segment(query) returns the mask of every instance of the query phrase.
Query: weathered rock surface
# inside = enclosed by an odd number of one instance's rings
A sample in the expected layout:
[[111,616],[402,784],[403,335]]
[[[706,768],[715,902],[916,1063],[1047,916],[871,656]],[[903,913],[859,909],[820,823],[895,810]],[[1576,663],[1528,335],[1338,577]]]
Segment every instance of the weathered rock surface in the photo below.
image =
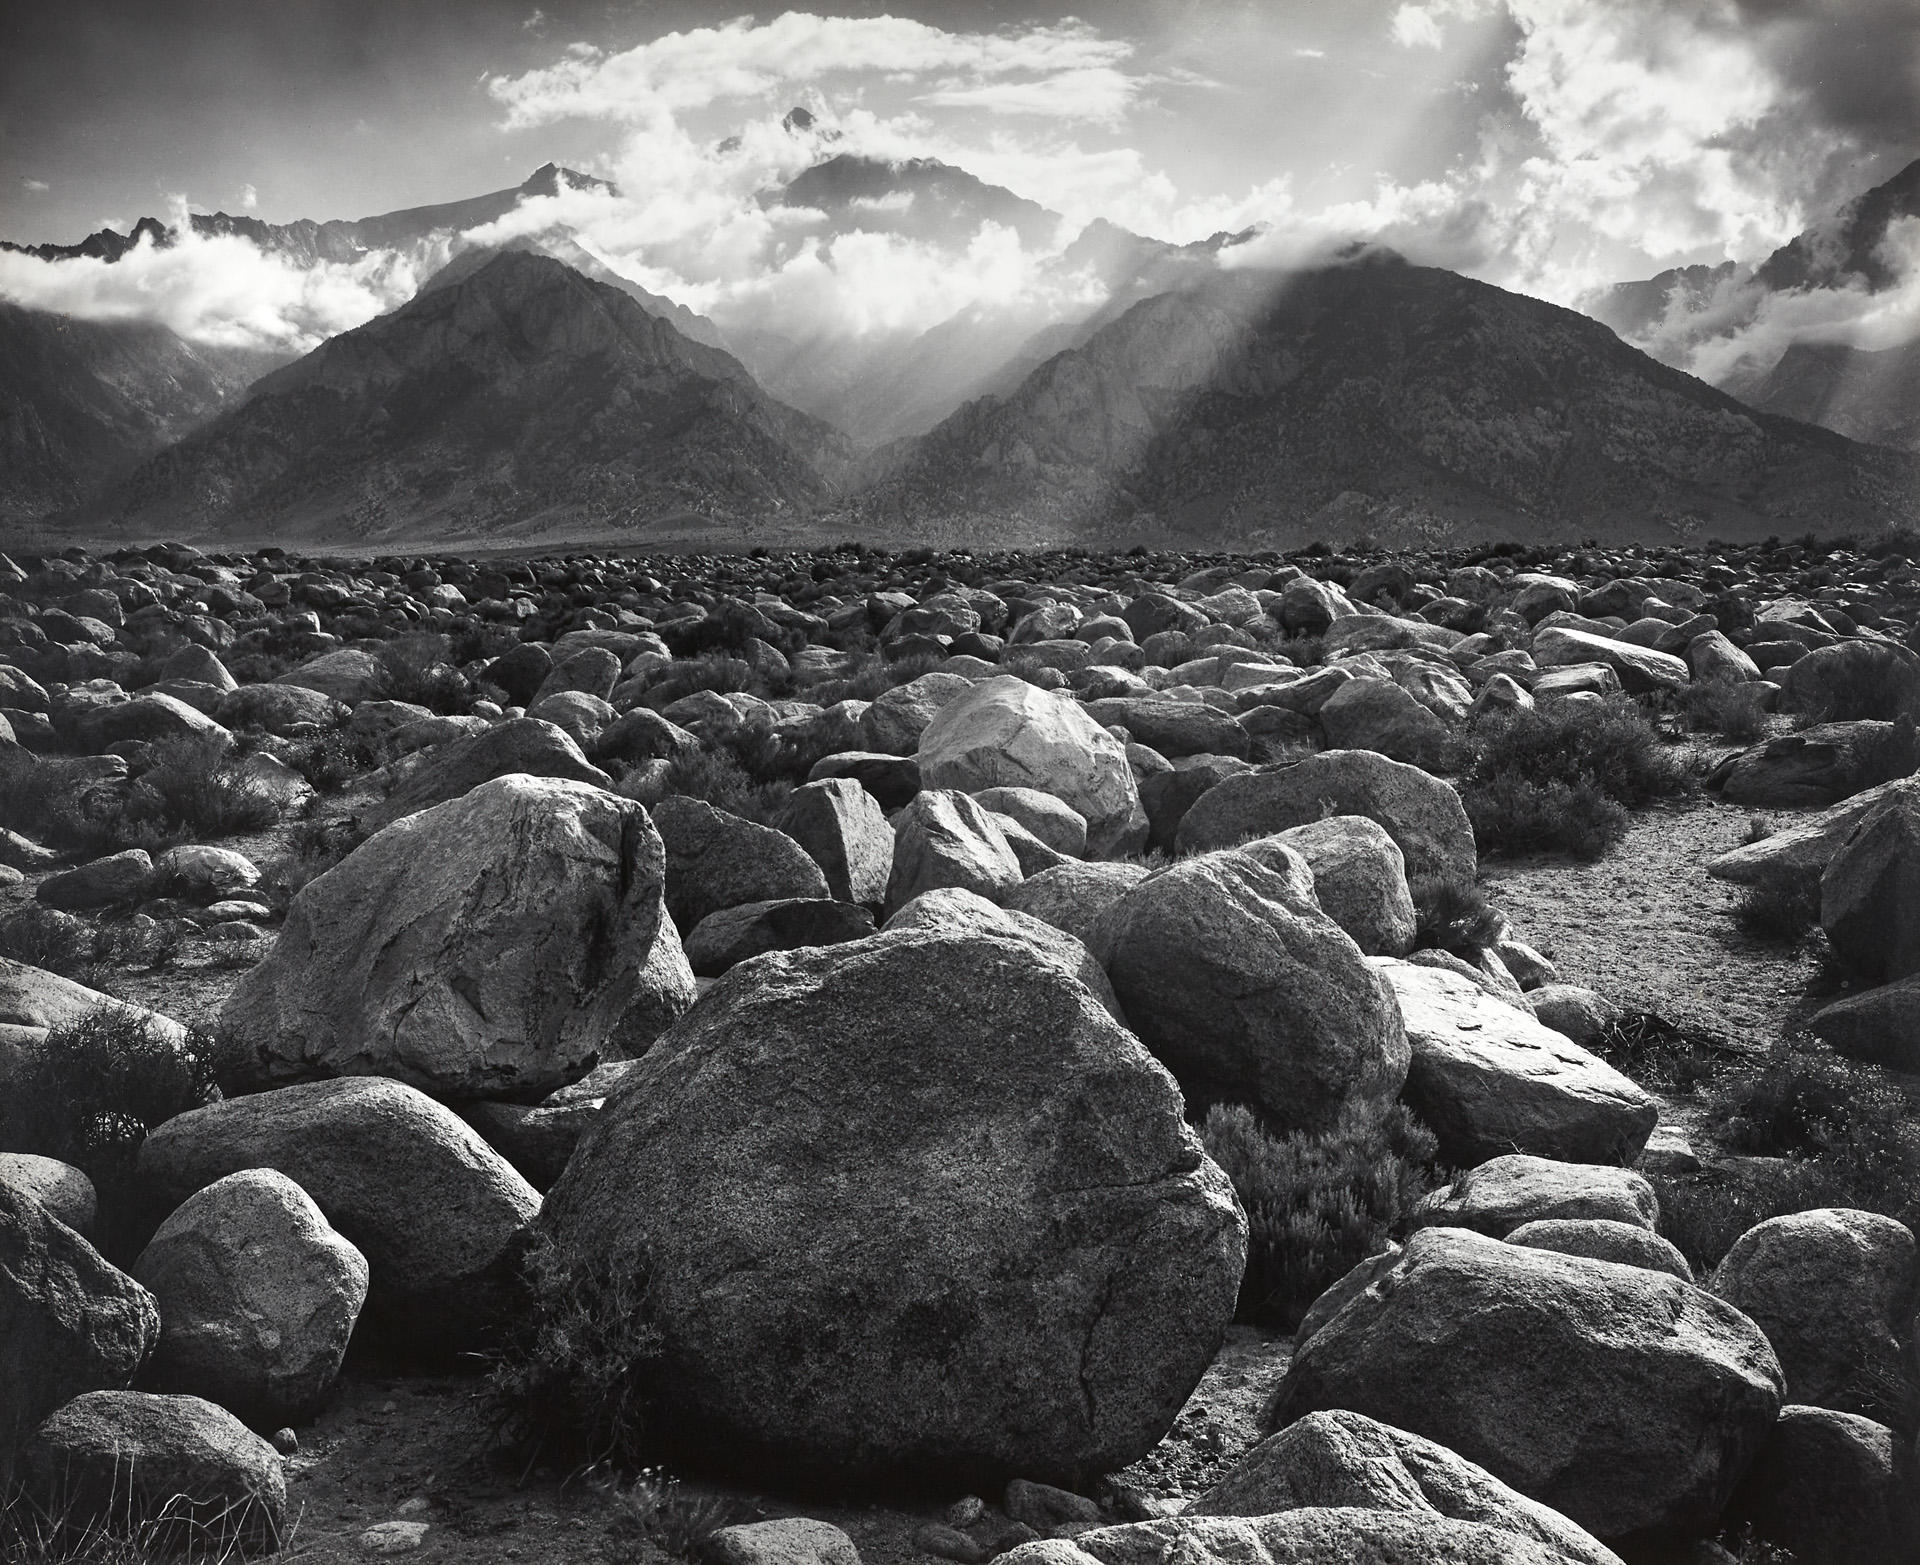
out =
[[1820,880],[1820,921],[1833,954],[1847,970],[1871,983],[1884,983],[1920,973],[1920,794],[1892,792],[1862,817],[1829,862]]
[[1087,821],[1087,853],[1098,858],[1143,847],[1149,826],[1123,746],[1069,697],[1042,690],[1017,677],[1003,676],[982,681],[944,705],[919,736],[917,756],[926,788],[974,791],[1001,786],[1030,787],[1063,800]]
[[1067,932],[1091,948],[1095,931],[1103,914],[1149,873],[1143,865],[1123,862],[1067,864],[1039,872],[1008,892],[1001,903],[1009,910],[1028,914]]
[[1324,912],[1345,930],[1367,956],[1400,957],[1412,949],[1417,931],[1417,917],[1405,872],[1405,859],[1391,836],[1378,823],[1361,816],[1332,816],[1278,833],[1277,840],[1302,855],[1313,874],[1316,899]]
[[609,775],[589,763],[572,737],[556,726],[536,718],[518,718],[494,725],[482,733],[436,745],[385,799],[365,813],[364,822],[373,831],[425,808],[459,798],[485,782],[512,773],[584,783],[604,789],[612,787]]
[[1280,1427],[1310,1412],[1341,1406],[1433,1440],[1608,1541],[1650,1532],[1697,1532],[1709,1529],[1767,1436],[1784,1396],[1780,1365],[1756,1325],[1716,1297],[1665,1274],[1510,1245],[1462,1230],[1428,1228],[1413,1235],[1401,1256],[1301,1346],[1266,1413]]
[[309,1194],[335,1229],[364,1254],[370,1275],[366,1322],[422,1352],[438,1356],[483,1346],[519,1311],[518,1266],[540,1198],[524,1179],[451,1111],[404,1084],[375,1077],[307,1083],[219,1102],[174,1118],[157,1128],[140,1147],[138,1170],[157,1207],[169,1210],[229,1173],[266,1167],[284,1174]]
[[1333,815],[1362,815],[1379,823],[1400,847],[1409,880],[1431,875],[1463,885],[1472,883],[1478,865],[1473,833],[1458,795],[1449,784],[1419,769],[1368,751],[1328,751],[1292,765],[1261,769],[1222,781],[1196,801],[1182,820],[1176,841],[1182,853],[1229,847],[1249,838],[1266,836]]
[[926,892],[906,903],[885,922],[886,931],[917,929],[955,935],[978,934],[1013,940],[1028,946],[1039,960],[1059,967],[1086,986],[1122,1026],[1127,1021],[1102,964],[1078,938],[1033,916],[997,906],[977,894],[960,888],[942,888]]
[[409,816],[372,837],[297,894],[271,954],[241,980],[222,1011],[222,1023],[249,1049],[249,1066],[268,1084],[345,1075],[385,1075],[445,1098],[537,1098],[591,1070],[601,1060],[643,1048],[657,1028],[658,984],[643,995],[644,966],[660,925],[667,868],[661,841],[641,805],[576,782],[509,775],[482,784],[460,799]]
[[1504,1238],[1521,1224],[1550,1219],[1598,1219],[1627,1223],[1653,1232],[1659,1212],[1654,1189],[1642,1175],[1623,1168],[1566,1162],[1512,1153],[1481,1163],[1432,1196],[1420,1215],[1423,1222],[1468,1228],[1494,1238]]
[[79,1169],[57,1159],[29,1153],[0,1152],[0,1183],[38,1202],[50,1215],[84,1237],[89,1235],[97,1215],[97,1193],[91,1180]]
[[285,1477],[278,1452],[226,1410],[198,1397],[99,1389],[74,1398],[41,1422],[27,1451],[27,1484],[56,1513],[79,1531],[92,1527],[126,1536],[162,1520],[176,1525],[178,1537],[192,1536],[204,1547],[236,1546],[245,1554],[278,1549],[289,1523]]
[[1690,1283],[1696,1281],[1689,1261],[1670,1241],[1635,1224],[1599,1218],[1549,1218],[1526,1222],[1506,1234],[1507,1243],[1664,1272]]
[[1789,1551],[1797,1565],[1911,1565],[1920,1560],[1920,1464],[1910,1443],[1890,1429],[1869,1419],[1821,1408],[1792,1405],[1784,1407],[1760,1453],[1734,1496],[1727,1516],[1734,1525],[1749,1525],[1763,1538]]
[[1887,1385],[1914,1387],[1905,1349],[1913,1331],[1920,1271],[1913,1234],[1903,1223],[1874,1213],[1833,1207],[1774,1218],[1758,1224],[1735,1241],[1706,1286],[1754,1320],[1772,1344],[1784,1370],[1790,1401],[1855,1413],[1874,1413]]
[[1066,1482],[1134,1460],[1161,1437],[1211,1357],[1232,1310],[1244,1253],[1244,1225],[1229,1187],[1185,1125],[1174,1082],[1075,980],[1014,939],[908,930],[836,947],[769,955],[726,976],[641,1062],[589,1133],[548,1200],[543,1222],[572,1263],[649,1274],[664,1342],[657,1384],[681,1442],[757,1472],[800,1470],[841,1479],[910,1473],[964,1481],[1021,1475]]
[[797,898],[829,898],[830,890],[821,868],[791,837],[696,799],[673,795],[657,804],[652,815],[666,854],[666,905],[677,927],[688,932],[711,913],[745,904]]
[[787,899],[741,905],[709,914],[688,935],[683,949],[696,977],[716,978],[740,962],[769,951],[835,944],[875,934],[874,916],[867,908],[832,899]]
[[38,1421],[71,1398],[88,1391],[127,1386],[139,1370],[160,1334],[160,1319],[151,1293],[102,1258],[85,1239],[52,1216],[37,1200],[0,1181],[0,1466],[11,1462]]
[[895,834],[875,796],[853,778],[825,778],[796,787],[783,808],[776,824],[819,864],[832,896],[842,901],[877,907],[884,902],[892,867]]
[[1843,997],[1818,1010],[1807,1022],[1808,1029],[1841,1055],[1900,1071],[1920,1073],[1920,973],[1906,978]]
[[1482,1524],[1543,1545],[1568,1558],[1592,1565],[1618,1565],[1618,1557],[1586,1532],[1546,1506],[1524,1496],[1479,1467],[1434,1442],[1352,1411],[1314,1411],[1263,1441],[1182,1514],[1187,1517],[1228,1516],[1262,1517],[1303,1508],[1354,1507]]
[[1327,1128],[1349,1105],[1383,1107],[1397,1093],[1407,1074],[1408,1044],[1391,988],[1367,963],[1356,944],[1316,904],[1307,863],[1276,839],[1186,859],[1147,877],[1113,904],[1094,936],[1126,1015],[1146,1046],[1179,1078],[1191,1099],[1245,1103],[1286,1128]]
[[1659,1119],[1656,1101],[1613,1067],[1520,1009],[1493,998],[1474,983],[1445,970],[1382,959],[1373,964],[1394,988],[1411,1052],[1405,1099],[1440,1138],[1442,1158],[1457,1166],[1471,1166],[1513,1151],[1578,1163],[1631,1163]]
[[996,902],[1017,887],[1024,877],[1019,860],[996,818],[965,793],[948,789],[927,789],[915,797],[895,819],[893,860],[886,905],[895,909],[925,892],[946,887],[960,887]]
[[1381,1565],[1571,1565],[1573,1557],[1540,1543],[1485,1524],[1357,1507],[1315,1508],[1290,1510],[1264,1517],[1185,1517],[1098,1529],[1068,1540],[1030,1542],[1000,1557],[1012,1565],[1331,1565],[1336,1562],[1375,1562]]
[[309,1195],[285,1175],[263,1167],[227,1175],[191,1196],[163,1222],[134,1265],[132,1275],[152,1292],[160,1310],[163,1331],[144,1383],[152,1390],[193,1394],[219,1404],[260,1430],[304,1421],[321,1408],[337,1376],[368,1289],[368,1263],[359,1250],[333,1230]]

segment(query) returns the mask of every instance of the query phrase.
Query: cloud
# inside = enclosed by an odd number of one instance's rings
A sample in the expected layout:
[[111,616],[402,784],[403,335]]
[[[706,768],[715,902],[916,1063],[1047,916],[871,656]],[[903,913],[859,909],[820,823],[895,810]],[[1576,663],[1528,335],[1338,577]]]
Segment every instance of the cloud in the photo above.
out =
[[256,188],[253,184],[249,183],[243,186],[241,196],[241,204],[244,209],[250,211],[258,207],[258,196]]
[[546,14],[543,9],[535,8],[521,23],[522,30],[538,36],[544,35],[548,21]]
[[31,177],[22,177],[21,182],[24,189],[32,193],[46,193],[52,188],[49,182]]
[[1403,47],[1440,49],[1444,41],[1443,23],[1454,18],[1478,15],[1490,9],[1489,0],[1413,0],[1398,7],[1390,21],[1389,30],[1395,42]]
[[171,221],[179,239],[168,247],[155,247],[147,238],[115,264],[85,257],[50,262],[20,253],[0,252],[0,297],[27,307],[94,320],[156,320],[189,339],[222,345],[304,352],[326,338],[357,325],[411,297],[421,281],[448,258],[444,242],[411,256],[381,251],[352,264],[298,265],[236,236],[199,236],[187,227],[185,201],[174,198]]
[[[590,47],[543,68],[488,82],[488,91],[506,108],[508,128],[523,128],[579,116],[640,124],[726,100],[757,98],[773,90],[870,73],[901,77],[949,77],[933,90],[961,94],[993,84],[1065,84],[1106,114],[1115,90],[1111,80],[1090,96],[1087,87],[1101,73],[1118,73],[1134,51],[1127,41],[1105,38],[1078,20],[989,33],[953,33],[906,17],[826,17],[791,11],[768,23],[742,18],[717,26],[672,33],[612,55]],[[1032,113],[1025,95],[1015,95],[1011,112]],[[999,113],[990,99],[978,106]]]

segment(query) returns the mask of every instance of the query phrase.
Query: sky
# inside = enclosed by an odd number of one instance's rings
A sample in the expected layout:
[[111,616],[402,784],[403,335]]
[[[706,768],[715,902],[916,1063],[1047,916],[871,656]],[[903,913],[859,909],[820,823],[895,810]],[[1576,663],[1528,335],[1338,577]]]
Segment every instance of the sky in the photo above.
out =
[[[1264,224],[1240,261],[1284,263],[1358,236],[1559,303],[1679,263],[1758,260],[1821,212],[1920,157],[1920,4],[1915,0],[1080,0],[1069,7],[995,0],[895,0],[789,12],[669,0],[0,0],[0,238],[71,243],[95,228],[218,208],[268,219],[355,217],[512,186],[548,160],[615,180],[620,199],[564,201],[538,220],[565,220],[611,265],[719,319],[859,331],[925,326],[957,305],[1045,304],[1058,270],[1004,233],[982,233],[962,254],[924,255],[905,242],[811,246],[754,196],[830,150],[943,158],[1062,213],[1062,244],[1096,216],[1172,241]],[[228,243],[106,274],[1,259],[0,295],[77,313],[156,315],[192,336],[303,347],[399,301],[440,256],[378,257],[362,267],[293,278]],[[836,143],[784,134],[779,117],[796,103],[812,110]]]

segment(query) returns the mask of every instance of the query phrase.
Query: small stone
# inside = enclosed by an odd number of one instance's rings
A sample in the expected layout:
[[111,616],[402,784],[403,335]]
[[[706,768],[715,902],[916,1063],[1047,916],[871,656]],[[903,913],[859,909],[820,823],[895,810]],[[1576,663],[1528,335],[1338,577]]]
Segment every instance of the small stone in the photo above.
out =
[[283,1427],[274,1431],[269,1437],[269,1442],[281,1456],[290,1456],[298,1453],[300,1446],[298,1435],[292,1427]]
[[947,1511],[945,1517],[946,1524],[955,1528],[963,1528],[973,1524],[985,1514],[986,1502],[978,1495],[967,1495],[952,1504]]
[[402,1502],[396,1509],[398,1515],[402,1517],[416,1517],[426,1514],[431,1506],[426,1496],[416,1495]]
[[429,1528],[428,1523],[413,1521],[389,1521],[370,1526],[361,1533],[359,1541],[363,1550],[374,1555],[386,1556],[414,1551],[422,1546]]
[[962,1565],[982,1565],[990,1556],[990,1551],[967,1534],[945,1524],[931,1523],[918,1528],[913,1535],[913,1544],[923,1553],[958,1562]]

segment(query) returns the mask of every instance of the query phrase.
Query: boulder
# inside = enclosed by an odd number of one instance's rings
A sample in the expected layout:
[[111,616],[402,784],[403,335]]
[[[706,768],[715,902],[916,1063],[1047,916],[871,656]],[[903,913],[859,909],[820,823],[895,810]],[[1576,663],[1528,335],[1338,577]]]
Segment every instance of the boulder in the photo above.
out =
[[1250,772],[1249,763],[1229,757],[1186,756],[1168,769],[1143,776],[1139,782],[1142,804],[1149,819],[1149,848],[1168,854],[1173,853],[1180,823],[1195,801],[1225,778]]
[[972,791],[999,786],[1030,787],[1064,801],[1087,822],[1087,853],[1098,858],[1136,850],[1146,842],[1147,821],[1123,744],[1096,723],[1072,698],[1041,689],[1013,676],[983,680],[944,705],[919,736],[917,756],[926,788]]
[[1320,709],[1319,718],[1330,749],[1373,751],[1413,765],[1436,765],[1443,756],[1449,731],[1445,723],[1399,684],[1387,679],[1356,678],[1337,689]]
[[901,757],[915,757],[924,731],[947,703],[975,688],[970,680],[962,675],[935,671],[884,692],[871,703],[858,719],[861,741],[870,752]]
[[1440,1139],[1442,1159],[1456,1166],[1472,1166],[1514,1151],[1576,1163],[1632,1163],[1659,1119],[1656,1101],[1616,1069],[1519,1008],[1491,997],[1479,985],[1445,970],[1381,959],[1374,964],[1395,992],[1412,1054],[1403,1096]]
[[716,1529],[703,1544],[702,1557],[713,1565],[862,1565],[854,1541],[839,1527],[807,1517],[787,1517],[766,1521],[736,1524]]
[[186,1029],[174,1019],[104,994],[52,972],[0,957],[0,1027],[41,1035],[54,1027],[69,1025],[100,1009],[139,1021],[162,1038],[175,1044],[185,1041]]
[[1513,1489],[1483,1469],[1434,1442],[1349,1410],[1312,1412],[1264,1440],[1183,1512],[1183,1517],[1262,1517],[1305,1508],[1348,1507],[1476,1523],[1546,1546],[1566,1558],[1592,1565],[1619,1565],[1618,1556],[1565,1517]]
[[1889,1387],[1905,1387],[1908,1400],[1915,1389],[1903,1339],[1911,1338],[1920,1279],[1914,1235],[1902,1222],[1873,1213],[1841,1207],[1796,1213],[1763,1221],[1740,1236],[1715,1270],[1706,1286],[1754,1320],[1773,1346],[1786,1376],[1787,1394],[1792,1402],[1863,1414],[1877,1413]]
[[1722,1300],[1663,1273],[1521,1247],[1458,1229],[1426,1229],[1412,1235],[1402,1255],[1300,1347],[1265,1413],[1270,1426],[1284,1426],[1313,1411],[1342,1407],[1434,1440],[1606,1541],[1651,1533],[1698,1533],[1710,1530],[1773,1423],[1784,1393],[1779,1365],[1759,1328]]
[[140,849],[130,849],[95,859],[74,869],[51,874],[36,887],[36,900],[62,911],[91,911],[134,902],[149,894],[154,884],[153,864],[148,853]]
[[1623,1168],[1565,1162],[1521,1154],[1508,1154],[1481,1163],[1432,1195],[1419,1216],[1424,1224],[1463,1227],[1500,1239],[1524,1224],[1547,1219],[1601,1219],[1626,1223],[1653,1232],[1658,1218],[1658,1202],[1652,1186],[1642,1175]]
[[1118,697],[1095,703],[1090,714],[1103,725],[1117,723],[1136,742],[1147,746],[1170,760],[1197,755],[1245,758],[1249,752],[1249,735],[1232,713],[1220,711],[1200,701],[1171,699],[1159,696]]
[[124,1387],[132,1381],[160,1336],[160,1319],[151,1293],[100,1256],[84,1238],[53,1216],[38,1200],[0,1179],[0,1470],[8,1468],[39,1421],[75,1396],[99,1389]]
[[830,899],[788,899],[747,904],[710,913],[687,936],[683,947],[695,977],[715,978],[740,962],[770,951],[836,944],[875,934],[874,918],[868,908]]
[[1684,688],[1691,683],[1691,673],[1684,658],[1563,625],[1537,628],[1530,651],[1541,669],[1595,663],[1611,668],[1628,694],[1643,694]]
[[286,1481],[278,1452],[226,1410],[198,1397],[100,1389],[74,1398],[41,1422],[27,1451],[26,1473],[29,1490],[76,1532],[147,1535],[222,1552],[229,1546],[245,1554],[277,1551],[288,1528]]
[[1024,1476],[1066,1483],[1134,1461],[1162,1437],[1217,1348],[1231,1315],[1244,1259],[1245,1225],[1226,1179],[1202,1154],[1172,1079],[1068,972],[1015,938],[911,929],[844,945],[768,955],[729,973],[650,1052],[581,1143],[542,1216],[564,1262],[617,1278],[644,1269],[663,1341],[655,1388],[679,1446],[760,1475],[773,1471],[850,1481],[898,1478],[964,1484]]
[[382,663],[372,653],[355,648],[338,648],[324,653],[277,677],[275,683],[312,690],[349,705],[384,696],[391,682]]
[[980,789],[972,795],[982,807],[1009,818],[1057,854],[1076,859],[1085,853],[1087,844],[1087,823],[1079,812],[1052,795],[1028,787],[1007,786]]
[[1855,715],[1859,690],[1871,690],[1889,712],[1900,710],[1920,694],[1920,658],[1907,647],[1881,640],[1867,641],[1851,640],[1812,648],[1786,668],[1781,678],[1780,710],[1817,719]]
[[841,901],[876,907],[884,902],[892,867],[895,834],[874,794],[852,778],[838,777],[809,782],[795,789],[782,807],[775,824],[819,864],[832,896]]
[[511,774],[482,784],[463,797],[404,818],[373,836],[297,893],[271,954],[236,986],[221,1013],[222,1026],[248,1048],[248,1068],[267,1084],[348,1075],[387,1075],[444,1098],[539,1097],[608,1059],[642,1047],[656,1031],[658,986],[643,992],[644,964],[660,925],[668,868],[659,837],[642,806],[586,784]]
[[557,726],[534,718],[519,718],[496,724],[484,732],[434,746],[390,794],[361,818],[364,825],[374,830],[426,808],[461,797],[484,782],[512,773],[590,784],[603,789],[612,787],[610,776],[588,762],[573,739]]
[[894,851],[886,905],[896,908],[925,892],[944,887],[960,887],[996,901],[1020,884],[1024,876],[1019,859],[996,817],[963,791],[930,788],[917,795],[894,819]]
[[1273,839],[1190,858],[1148,876],[1109,908],[1092,943],[1104,958],[1122,1007],[1143,1042],[1179,1079],[1191,1099],[1245,1103],[1285,1129],[1325,1129],[1351,1104],[1384,1108],[1405,1081],[1409,1048],[1390,986],[1369,968],[1357,945],[1313,900],[1312,873],[1299,855]]
[[900,756],[875,752],[843,751],[827,755],[813,765],[808,774],[809,782],[844,778],[853,780],[869,792],[884,811],[893,811],[907,804],[920,790],[922,783],[918,762],[911,754]]
[[361,1252],[332,1229],[311,1197],[289,1178],[271,1169],[257,1167],[226,1176],[192,1195],[164,1221],[133,1266],[132,1275],[153,1294],[162,1316],[161,1338],[143,1383],[152,1390],[187,1393],[218,1403],[255,1428],[269,1430],[305,1421],[319,1411],[335,1381],[368,1290],[368,1264]]
[[831,894],[821,867],[790,836],[699,800],[676,795],[662,800],[653,810],[653,822],[664,845],[666,860],[666,906],[678,928],[689,931],[711,913],[752,903],[792,899],[827,899]]
[[1182,1517],[1097,1529],[1066,1539],[1030,1542],[999,1557],[1009,1565],[1336,1565],[1573,1565],[1576,1559],[1546,1545],[1482,1523],[1359,1507],[1308,1507],[1260,1517]]
[[1538,1021],[1584,1048],[1591,1047],[1624,1012],[1621,1006],[1591,988],[1548,981],[1525,991],[1526,1002]]
[[1920,973],[1907,978],[1844,997],[1820,1009],[1807,1022],[1808,1029],[1839,1054],[1897,1071],[1920,1073]]
[[1029,915],[1062,930],[1092,948],[1098,923],[1107,909],[1150,872],[1141,864],[1110,861],[1098,863],[1070,863],[1036,873],[1006,894],[1001,904],[1009,910]]
[[1635,1224],[1596,1218],[1539,1219],[1522,1224],[1505,1235],[1509,1243],[1623,1265],[1630,1265],[1667,1273],[1691,1284],[1695,1279],[1690,1263],[1670,1241]]
[[1277,833],[1274,839],[1300,854],[1312,872],[1316,901],[1368,956],[1402,956],[1412,949],[1417,931],[1417,916],[1406,877],[1403,854],[1386,829],[1367,817],[1336,815]]
[[1409,881],[1430,876],[1470,886],[1478,866],[1473,833],[1458,794],[1449,784],[1417,768],[1368,751],[1333,750],[1287,766],[1264,768],[1222,781],[1196,801],[1181,822],[1176,841],[1180,852],[1205,851],[1268,835],[1335,815],[1360,815],[1378,822],[1400,847]]
[[958,935],[979,934],[1016,941],[1028,947],[1038,959],[1064,970],[1088,988],[1115,1019],[1125,1025],[1126,1019],[1101,963],[1077,937],[1030,915],[1001,908],[972,892],[959,888],[939,888],[914,897],[891,916],[884,926],[887,931],[918,929]]
[[345,703],[319,691],[291,685],[263,684],[243,686],[224,695],[215,707],[212,715],[228,729],[259,728],[277,736],[286,736],[307,728],[328,728],[345,721],[352,709]]
[[1889,1428],[1870,1419],[1818,1407],[1785,1406],[1728,1508],[1728,1522],[1735,1527],[1751,1527],[1761,1538],[1788,1551],[1797,1565],[1913,1565],[1920,1560],[1920,1464],[1910,1443]]
[[1871,983],[1884,983],[1920,973],[1920,793],[1895,793],[1887,796],[1859,821],[1823,871],[1820,883],[1820,921],[1834,956],[1848,972]]
[[1764,838],[1717,855],[1705,864],[1709,876],[1745,886],[1785,880],[1802,883],[1817,891],[1820,876],[1857,824],[1889,795],[1913,796],[1920,793],[1920,782],[1904,778],[1864,790],[1808,820],[1784,826]]
[[74,747],[87,754],[100,754],[112,745],[127,742],[207,741],[224,746],[232,740],[229,731],[220,723],[173,696],[159,692],[148,692],[125,700],[76,707],[70,720],[63,721],[57,708],[54,724]]
[[57,1159],[29,1153],[0,1152],[0,1183],[40,1203],[51,1216],[84,1237],[90,1234],[97,1216],[97,1193],[91,1179],[79,1169]]
[[1772,738],[1729,759],[1707,777],[1708,786],[1718,786],[1724,802],[1746,806],[1823,808],[1912,770],[1912,760],[1898,758],[1899,737],[1893,723],[1861,720],[1824,724]]
[[450,1111],[410,1086],[376,1077],[301,1084],[223,1101],[178,1116],[155,1129],[139,1149],[138,1168],[144,1189],[159,1209],[169,1210],[229,1173],[256,1168],[277,1169],[309,1194],[335,1229],[365,1255],[371,1275],[365,1321],[415,1353],[435,1358],[485,1346],[521,1309],[518,1266],[540,1198],[521,1176]]

